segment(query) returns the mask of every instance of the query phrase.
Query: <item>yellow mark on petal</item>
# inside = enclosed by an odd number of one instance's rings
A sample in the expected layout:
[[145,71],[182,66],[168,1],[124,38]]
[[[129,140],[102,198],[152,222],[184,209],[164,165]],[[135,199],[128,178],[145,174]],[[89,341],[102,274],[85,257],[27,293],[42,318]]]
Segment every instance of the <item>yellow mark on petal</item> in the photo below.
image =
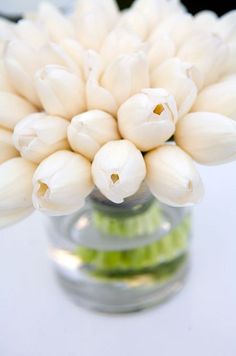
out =
[[48,189],[48,185],[40,181],[39,182],[39,186],[38,195],[42,197],[45,195]]
[[119,175],[117,174],[111,174],[111,179],[113,183],[114,184],[119,181]]
[[158,114],[156,115],[160,115],[164,110],[164,106],[162,104],[158,104],[153,111],[153,113]]

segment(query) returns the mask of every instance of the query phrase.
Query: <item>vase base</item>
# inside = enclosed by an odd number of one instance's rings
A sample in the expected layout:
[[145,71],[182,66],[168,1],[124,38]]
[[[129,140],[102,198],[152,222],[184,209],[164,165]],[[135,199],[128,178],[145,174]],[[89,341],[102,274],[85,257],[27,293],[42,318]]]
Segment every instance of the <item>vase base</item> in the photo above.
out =
[[[73,300],[77,304],[82,307],[105,313],[127,313],[140,311],[154,306],[164,302],[180,291],[184,285],[189,269],[189,257],[185,254],[174,261],[175,268],[163,264],[155,268],[148,270],[144,273],[136,274],[111,276],[93,275],[83,271],[78,271],[77,280],[68,278],[68,275],[63,275],[58,269],[56,270],[59,281],[61,285],[66,292]],[[160,274],[160,268],[162,268],[162,272]]]

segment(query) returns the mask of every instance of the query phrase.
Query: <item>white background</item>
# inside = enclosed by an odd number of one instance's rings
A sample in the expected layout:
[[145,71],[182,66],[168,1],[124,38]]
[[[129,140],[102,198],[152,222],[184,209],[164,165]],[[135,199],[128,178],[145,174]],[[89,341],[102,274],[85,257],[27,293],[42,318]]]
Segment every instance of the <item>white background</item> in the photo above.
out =
[[42,216],[38,213],[18,224],[0,232],[0,356],[144,356],[236,356],[236,163],[217,167],[200,168],[206,189],[205,200],[194,210],[194,228],[192,268],[187,284],[180,294],[167,303],[159,307],[135,314],[112,316],[99,314],[81,309],[72,303],[58,286],[49,264],[46,251],[47,245]]

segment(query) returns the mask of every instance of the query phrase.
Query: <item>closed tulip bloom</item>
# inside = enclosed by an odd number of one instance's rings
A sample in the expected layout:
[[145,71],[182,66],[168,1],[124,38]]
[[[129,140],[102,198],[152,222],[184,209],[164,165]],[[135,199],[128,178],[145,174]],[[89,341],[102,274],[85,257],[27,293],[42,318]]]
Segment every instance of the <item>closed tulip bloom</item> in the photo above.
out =
[[138,50],[141,46],[142,42],[139,36],[135,33],[134,32],[122,27],[118,27],[116,28],[110,32],[104,41],[102,46],[101,49],[100,53],[105,61],[108,62],[112,60],[120,55],[131,53]]
[[178,147],[174,145],[166,145],[159,147],[145,155],[145,161],[147,169],[147,182],[150,189],[154,196],[162,202],[172,206],[182,206],[191,205],[199,202],[202,198],[204,190],[202,182],[191,158],[183,151]]
[[24,99],[12,93],[4,92],[0,92],[0,126],[2,126],[8,129],[14,129],[15,125],[23,118],[29,114],[34,112],[38,110],[31,104]]
[[32,207],[24,209],[25,208],[8,211],[1,211],[0,214],[0,229],[10,225],[16,223],[25,218],[29,216],[33,211],[34,210],[33,207]]
[[40,67],[40,61],[34,49],[27,45],[24,41],[14,40],[9,43],[4,54],[4,59],[7,70],[13,86],[18,93],[23,96],[35,105],[40,107],[40,102],[36,91],[34,85],[33,79],[35,71]]
[[123,11],[117,27],[124,28],[137,34],[140,38],[144,39],[147,37],[148,31],[148,26],[149,26],[147,18],[144,17],[142,13],[134,9],[128,9],[124,11]]
[[13,145],[12,136],[12,132],[8,130],[1,128],[0,129],[0,164],[10,159],[19,155],[19,153]]
[[162,33],[157,36],[151,45],[148,54],[149,67],[151,72],[155,70],[161,63],[172,57],[174,57],[175,51],[175,45],[173,41],[170,36],[166,33]]
[[193,36],[183,43],[178,52],[176,56],[185,61],[192,63],[203,74],[204,78],[204,84],[207,85],[212,83],[217,80],[223,71],[225,61],[227,61],[228,53],[228,46],[224,42],[218,35],[214,34],[209,34],[201,33]]
[[12,220],[16,219],[17,220],[22,216],[29,213],[32,208],[32,179],[34,172],[37,166],[31,162],[27,161],[21,157],[17,157],[9,160],[5,162],[0,165],[0,225],[2,226],[8,224]]
[[95,157],[94,156],[101,146],[109,141],[119,139],[120,137],[117,126],[116,120],[109,114],[105,112],[98,110],[91,110],[76,116],[72,120],[68,128],[68,136],[69,142],[71,146],[74,151],[80,153],[91,160]]
[[236,10],[231,10],[219,18],[219,22],[218,25],[217,30],[219,34],[223,39],[229,43],[235,42],[236,40]]
[[33,179],[33,183],[34,187],[33,192],[33,204],[35,208],[50,215],[65,215],[76,211],[82,207],[86,198],[93,189],[93,185],[91,177],[91,165],[89,161],[79,154],[64,150],[62,151],[57,151],[41,162],[35,172]]
[[72,24],[56,7],[51,4],[45,2],[44,4],[44,2],[40,4],[39,9],[37,13],[37,20],[45,29],[51,41],[58,42],[64,38],[71,38],[75,37],[75,32]]
[[101,79],[101,85],[110,92],[111,92],[118,105],[120,105],[132,95],[135,94],[144,88],[149,87],[149,83],[148,64],[146,56],[143,52],[139,52],[120,56],[111,63],[105,71]]
[[207,31],[208,33],[212,33],[216,28],[218,25],[218,18],[216,13],[212,11],[206,10],[205,10],[198,12],[193,18],[193,29],[194,33],[196,33],[200,31]]
[[159,23],[161,17],[162,7],[163,4],[162,1],[150,0],[136,0],[133,4],[131,9],[140,13],[146,19],[148,26],[148,32],[150,32],[155,25]]
[[175,130],[175,123],[177,119],[177,110],[174,98],[164,89],[144,89],[142,92],[131,97],[125,102],[121,106],[118,112],[118,119],[119,129],[123,137],[131,141],[142,151],[148,151],[162,144],[172,136]]
[[201,84],[201,76],[197,69],[189,63],[184,62],[176,58],[172,58],[162,63],[153,73],[151,77],[152,83],[152,87],[161,87],[166,89],[170,94],[174,96],[177,105],[179,117],[185,115],[191,108],[197,96],[198,88]]
[[19,39],[23,41],[36,50],[43,46],[47,43],[48,39],[45,31],[42,27],[31,20],[25,19],[23,19],[17,22],[15,29],[16,33]]
[[85,110],[85,101],[84,84],[81,78],[67,69],[63,67],[54,65],[48,65],[43,68],[36,73],[35,78],[35,83],[37,90],[39,96],[44,108],[48,114],[61,116],[65,118],[70,119],[75,115]]
[[76,35],[79,41],[85,48],[99,50],[103,42],[109,31],[111,25],[110,20],[106,17],[106,13],[99,7],[91,11],[88,11],[80,15],[77,19],[75,23]]
[[146,174],[146,169],[143,157],[140,151],[135,146],[135,145],[127,140],[120,140],[116,141],[111,141],[102,146],[95,156],[92,165],[92,175],[95,184],[104,196],[115,203],[122,203],[126,197],[131,196],[137,192]]
[[65,38],[67,39],[63,39],[60,43],[60,46],[67,55],[71,58],[73,62],[77,64],[77,72],[75,69],[75,72],[79,74],[83,77],[83,73],[85,58],[86,51],[85,50],[79,42],[75,40],[70,38]]
[[2,56],[3,52],[4,52],[6,43],[11,40],[12,40],[17,37],[16,36],[13,23],[2,18],[0,18],[0,56]]
[[199,94],[193,106],[192,111],[206,111],[219,113],[234,119],[236,120],[236,102],[235,98],[236,92],[236,76],[232,76],[232,81],[230,78],[204,88]]
[[11,93],[15,93],[15,90],[12,84],[6,69],[4,61],[1,58],[0,60],[0,91],[11,92]]
[[191,113],[187,115],[178,122],[175,134],[175,140],[178,145],[192,156],[197,162],[208,165],[213,165],[220,164],[232,161],[236,159],[236,121],[220,114],[207,112],[197,112],[195,113]]
[[40,162],[51,154],[57,151],[69,148],[69,145],[67,139],[67,133],[68,121],[62,118],[55,116],[50,116],[44,113],[35,113],[28,116],[23,119],[16,125],[14,130],[13,139],[15,147],[19,150],[22,156],[27,159],[36,163]]

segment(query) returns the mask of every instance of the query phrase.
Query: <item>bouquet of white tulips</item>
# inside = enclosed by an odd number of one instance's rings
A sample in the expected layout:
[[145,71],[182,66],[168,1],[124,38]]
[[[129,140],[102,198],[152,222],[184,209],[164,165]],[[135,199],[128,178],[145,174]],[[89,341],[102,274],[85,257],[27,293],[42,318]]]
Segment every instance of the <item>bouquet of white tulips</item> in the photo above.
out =
[[192,17],[178,0],[136,0],[130,9],[120,12],[114,0],[77,0],[74,12],[66,16],[48,3],[42,3],[37,12],[27,14],[16,25],[0,18],[0,227],[15,222],[30,214],[35,208],[49,215],[67,215],[79,210],[95,186],[110,201],[119,204],[139,190],[141,184],[145,181],[153,195],[161,201],[172,206],[183,206],[199,202],[203,194],[203,184],[193,161],[208,165],[225,163],[236,159],[236,10],[219,18],[212,12],[206,10]]

